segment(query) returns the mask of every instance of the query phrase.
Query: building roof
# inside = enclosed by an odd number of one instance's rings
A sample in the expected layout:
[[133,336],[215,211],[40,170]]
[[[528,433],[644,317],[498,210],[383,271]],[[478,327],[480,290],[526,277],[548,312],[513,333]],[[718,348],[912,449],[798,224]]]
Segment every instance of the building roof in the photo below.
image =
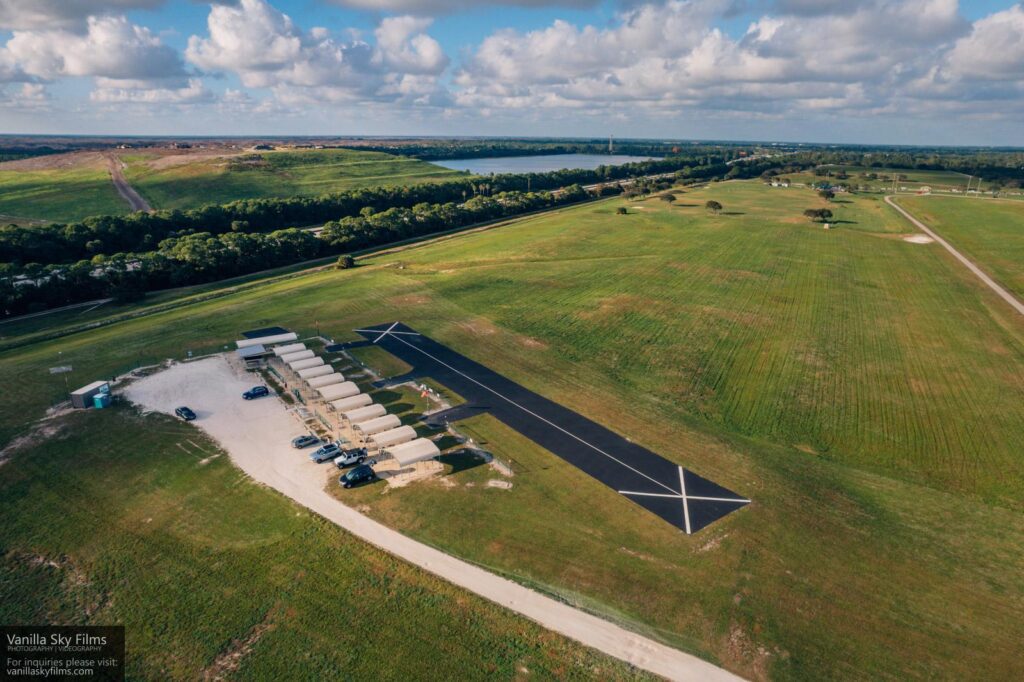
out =
[[365,435],[371,435],[395,428],[401,425],[401,420],[395,415],[389,414],[384,416],[378,417],[355,425],[355,429],[361,432]]
[[344,376],[340,373],[335,372],[306,379],[308,385],[312,388],[319,388],[333,384],[344,383]]
[[325,364],[323,358],[317,357],[312,357],[293,361],[288,363],[289,367],[296,372],[306,369],[319,366]]
[[273,349],[274,354],[280,357],[291,353],[300,352],[306,350],[306,347],[304,343],[292,343],[294,344],[289,344],[278,346]]
[[417,434],[414,428],[408,425],[404,425],[399,427],[375,434],[369,438],[378,447],[385,448],[413,440],[417,438]]
[[95,381],[71,392],[71,395],[84,395],[98,390],[107,385],[110,382],[99,380],[101,381]]
[[382,405],[376,404],[372,404],[367,406],[361,407],[343,412],[342,416],[353,425],[386,415],[388,410]]
[[433,442],[425,438],[420,438],[415,440],[386,448],[386,451],[403,467],[416,462],[428,460],[440,455],[440,451]]
[[331,407],[340,412],[350,410],[368,405],[372,403],[372,399],[368,394],[360,393],[349,397],[330,402]]
[[250,346],[237,349],[236,352],[240,358],[244,359],[263,355],[267,353],[266,348],[260,344],[261,345]]
[[[309,380],[315,378],[320,377],[334,373],[333,368],[329,365],[321,364],[298,370],[299,377],[308,381]],[[307,361],[298,361],[302,363]]]
[[316,389],[324,401],[332,401],[353,396],[359,394],[360,390],[356,384],[350,381],[347,381],[342,383],[330,385]]
[[309,349],[288,353],[280,356],[280,359],[286,364],[296,360],[312,358],[316,354],[311,350],[307,350]]
[[277,334],[253,338],[248,338],[236,341],[237,348],[242,348],[255,345],[267,345],[295,341],[298,337],[296,333],[290,332],[289,333]]

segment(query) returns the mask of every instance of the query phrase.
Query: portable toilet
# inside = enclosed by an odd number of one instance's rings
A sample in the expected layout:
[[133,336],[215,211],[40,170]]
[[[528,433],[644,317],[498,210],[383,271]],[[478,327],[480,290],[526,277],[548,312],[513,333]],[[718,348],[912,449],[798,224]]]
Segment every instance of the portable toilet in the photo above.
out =
[[110,407],[111,403],[111,394],[108,392],[101,392],[93,396],[93,404],[94,408],[99,409]]

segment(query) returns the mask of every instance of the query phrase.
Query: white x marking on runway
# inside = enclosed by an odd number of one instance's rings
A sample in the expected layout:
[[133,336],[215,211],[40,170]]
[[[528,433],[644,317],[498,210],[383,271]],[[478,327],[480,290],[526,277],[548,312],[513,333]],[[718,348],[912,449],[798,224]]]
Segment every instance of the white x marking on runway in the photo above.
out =
[[679,467],[679,475],[681,490],[681,494],[669,494],[619,490],[619,494],[633,496],[659,497],[680,499],[683,507],[685,530],[687,534],[691,534],[691,525],[688,504],[690,500],[715,501],[742,504],[750,503],[750,500],[741,498],[728,498],[688,495],[686,492],[683,467]]

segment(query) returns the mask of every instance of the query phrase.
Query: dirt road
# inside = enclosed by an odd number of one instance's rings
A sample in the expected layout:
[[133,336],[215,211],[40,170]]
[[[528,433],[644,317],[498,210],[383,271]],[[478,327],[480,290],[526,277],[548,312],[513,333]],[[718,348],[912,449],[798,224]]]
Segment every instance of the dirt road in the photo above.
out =
[[993,280],[982,270],[926,225],[893,201],[893,196],[886,196],[885,201],[900,213],[919,229],[927,234],[939,243],[990,288],[1008,303],[1019,313],[1024,315],[1024,304],[1000,285]]
[[254,479],[273,488],[366,541],[429,572],[522,615],[551,630],[645,670],[672,680],[708,681],[737,680],[736,676],[696,657],[671,648],[579,610],[420,543],[365,516],[328,495],[324,487],[335,470],[331,465],[314,465],[303,452],[293,450],[288,441],[305,431],[276,397],[244,402],[239,395],[253,384],[250,376],[234,369],[221,355],[179,365],[133,382],[124,391],[128,399],[146,409],[171,414],[176,406],[187,403],[199,416],[195,424],[220,443],[237,466]]
[[112,181],[118,193],[129,205],[133,211],[140,211],[151,212],[153,209],[144,198],[136,192],[127,181],[123,172],[123,162],[115,155],[111,154],[106,156],[108,162],[108,166]]

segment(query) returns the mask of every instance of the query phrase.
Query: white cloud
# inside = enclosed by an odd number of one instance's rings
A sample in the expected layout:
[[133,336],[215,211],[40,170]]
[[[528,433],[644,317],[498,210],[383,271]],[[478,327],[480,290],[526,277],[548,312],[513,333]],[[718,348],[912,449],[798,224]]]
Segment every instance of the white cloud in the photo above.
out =
[[600,0],[327,0],[334,4],[359,9],[377,12],[406,13],[422,15],[432,15],[470,9],[506,6],[531,7],[556,7],[585,8],[597,5]]
[[[207,22],[208,36],[190,36],[186,57],[192,64],[209,71],[229,71],[237,74],[244,85],[251,88],[270,88],[283,102],[385,100],[424,100],[424,88],[437,89],[437,77],[447,66],[449,60],[438,43],[425,32],[431,20],[405,16],[384,18],[374,33],[376,46],[356,38],[345,41],[334,38],[329,30],[318,28],[305,32],[287,16],[263,0],[241,0],[236,6],[212,6]],[[417,76],[415,87],[401,85],[410,76]]]
[[409,16],[384,18],[374,33],[380,53],[380,57],[386,65],[401,73],[414,74],[439,74],[447,67],[449,60],[438,42],[423,32],[432,24],[431,20]]
[[35,111],[40,111],[49,109],[51,105],[51,98],[44,85],[35,83],[23,83],[19,88],[12,90],[0,88],[0,107],[8,109]]
[[85,34],[62,30],[16,31],[6,45],[6,52],[19,69],[31,76],[44,79],[52,79],[63,76],[95,76],[113,79],[146,79],[181,78],[185,75],[184,66],[177,52],[165,45],[146,28],[131,24],[123,17],[89,17]]
[[129,9],[146,8],[153,8],[163,4],[164,0],[0,0],[0,28],[9,30],[71,28],[84,25],[88,17],[109,14],[119,14]]
[[976,22],[970,34],[957,41],[947,58],[947,68],[951,74],[959,77],[998,80],[1024,80],[1024,6],[1017,5],[1004,11],[993,14]]
[[[601,28],[556,21],[546,28],[524,33],[505,29],[488,36],[468,57],[456,76],[455,98],[462,106],[493,110],[509,109],[594,110],[609,114],[676,115],[701,109],[780,117],[828,112],[832,115],[865,116],[914,106],[912,100],[938,96],[936,83],[924,77],[949,55],[946,72],[971,68],[1020,80],[1024,61],[1024,34],[1018,24],[1024,14],[1018,7],[982,20],[973,27],[959,15],[957,0],[922,0],[914,4],[892,0],[835,3],[783,0],[774,3],[775,11],[754,20],[745,34],[734,39],[714,26],[735,8],[731,0],[670,0],[664,3],[642,5],[621,13],[613,24]],[[953,89],[960,97],[985,96],[963,79]],[[980,55],[984,43],[998,46],[1002,56]]]
[[118,87],[114,82],[104,82],[90,94],[90,98],[93,102],[106,104],[129,103],[150,104],[184,104],[207,103],[214,101],[214,96],[202,83],[199,79],[191,78],[184,87],[177,88],[169,87],[154,87],[148,83],[134,83],[126,84],[122,83],[123,87]]

